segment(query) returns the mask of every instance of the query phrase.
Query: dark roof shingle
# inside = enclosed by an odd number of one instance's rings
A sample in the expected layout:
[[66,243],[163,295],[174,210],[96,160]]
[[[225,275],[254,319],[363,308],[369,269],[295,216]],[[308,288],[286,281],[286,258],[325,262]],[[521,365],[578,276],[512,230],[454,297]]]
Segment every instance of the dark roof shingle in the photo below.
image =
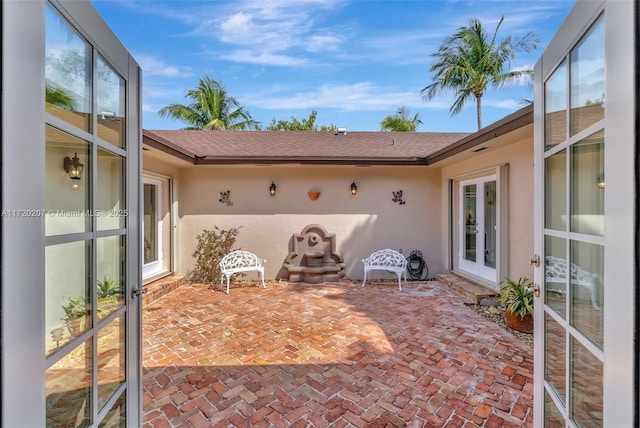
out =
[[280,162],[305,160],[312,161],[363,161],[410,162],[425,158],[430,154],[442,149],[465,137],[469,133],[365,132],[348,132],[341,134],[331,132],[299,131],[244,131],[144,130],[145,143],[153,145],[152,140],[162,143],[168,143],[176,149],[192,154],[200,160],[196,163],[221,163],[230,162],[239,163],[241,159],[252,163],[257,160]]

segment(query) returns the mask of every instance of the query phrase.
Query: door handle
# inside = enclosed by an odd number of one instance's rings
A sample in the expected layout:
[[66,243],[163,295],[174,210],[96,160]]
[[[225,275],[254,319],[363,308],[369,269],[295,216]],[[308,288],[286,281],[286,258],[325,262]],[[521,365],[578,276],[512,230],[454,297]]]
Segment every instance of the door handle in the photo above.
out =
[[132,289],[131,296],[132,298],[139,297],[143,294],[147,293],[148,291],[149,290],[145,287],[139,287],[137,286]]
[[530,292],[534,292],[533,293],[535,297],[539,297],[540,295],[540,288],[538,284],[534,284],[533,287],[526,287],[526,291]]
[[538,255],[536,254],[531,258],[529,260],[529,265],[537,267],[541,266],[540,265],[540,259]]

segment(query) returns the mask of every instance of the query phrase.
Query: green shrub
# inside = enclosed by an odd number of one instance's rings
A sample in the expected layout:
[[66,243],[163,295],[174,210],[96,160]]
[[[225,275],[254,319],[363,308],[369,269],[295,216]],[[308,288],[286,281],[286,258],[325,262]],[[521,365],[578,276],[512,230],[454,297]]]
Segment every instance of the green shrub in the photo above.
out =
[[228,230],[223,230],[214,225],[214,230],[205,230],[196,237],[198,243],[192,257],[196,258],[194,270],[187,272],[187,280],[196,283],[214,284],[220,281],[221,275],[219,263],[225,255],[234,250],[233,248],[236,238],[239,233],[239,228],[232,228]]

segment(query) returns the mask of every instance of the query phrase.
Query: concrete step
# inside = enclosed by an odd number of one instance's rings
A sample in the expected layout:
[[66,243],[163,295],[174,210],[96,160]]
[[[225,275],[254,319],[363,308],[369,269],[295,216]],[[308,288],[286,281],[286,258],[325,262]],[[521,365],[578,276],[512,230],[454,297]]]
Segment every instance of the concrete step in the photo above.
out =
[[471,281],[451,273],[446,274],[442,274],[436,275],[436,280],[444,284],[462,296],[466,303],[475,304],[479,304],[481,300],[487,297],[498,297],[498,292],[487,287],[476,283],[471,282]]
[[184,276],[170,275],[152,282],[143,286],[148,290],[143,296],[143,307],[176,289],[187,282]]

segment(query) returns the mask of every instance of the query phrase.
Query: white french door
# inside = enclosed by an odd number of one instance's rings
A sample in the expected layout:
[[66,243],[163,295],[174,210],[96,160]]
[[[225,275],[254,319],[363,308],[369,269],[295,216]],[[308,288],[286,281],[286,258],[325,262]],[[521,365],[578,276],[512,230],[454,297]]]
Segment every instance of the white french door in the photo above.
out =
[[533,265],[536,295],[534,320],[534,427],[624,427],[636,425],[637,404],[634,400],[635,339],[634,306],[637,283],[632,270],[637,266],[632,230],[638,225],[634,215],[634,172],[636,104],[634,97],[634,2],[605,1],[577,2],[559,31],[562,36],[554,38],[535,68],[534,141],[535,225]]
[[458,269],[495,283],[496,281],[497,243],[497,183],[495,174],[475,179],[460,181],[459,186],[459,246]]
[[163,228],[162,205],[163,198],[162,185],[162,181],[154,178],[144,177],[143,182],[143,211],[142,226],[143,232],[143,277],[150,277],[163,271]]
[[[13,160],[2,164],[2,205],[12,216],[2,218],[2,246],[5,250],[2,256],[2,427],[140,427],[142,422],[141,377],[140,220],[141,129],[140,68],[88,2],[57,0],[19,2],[2,0],[3,105],[2,158]],[[29,174],[24,173],[25,164],[17,161],[29,153]]]

